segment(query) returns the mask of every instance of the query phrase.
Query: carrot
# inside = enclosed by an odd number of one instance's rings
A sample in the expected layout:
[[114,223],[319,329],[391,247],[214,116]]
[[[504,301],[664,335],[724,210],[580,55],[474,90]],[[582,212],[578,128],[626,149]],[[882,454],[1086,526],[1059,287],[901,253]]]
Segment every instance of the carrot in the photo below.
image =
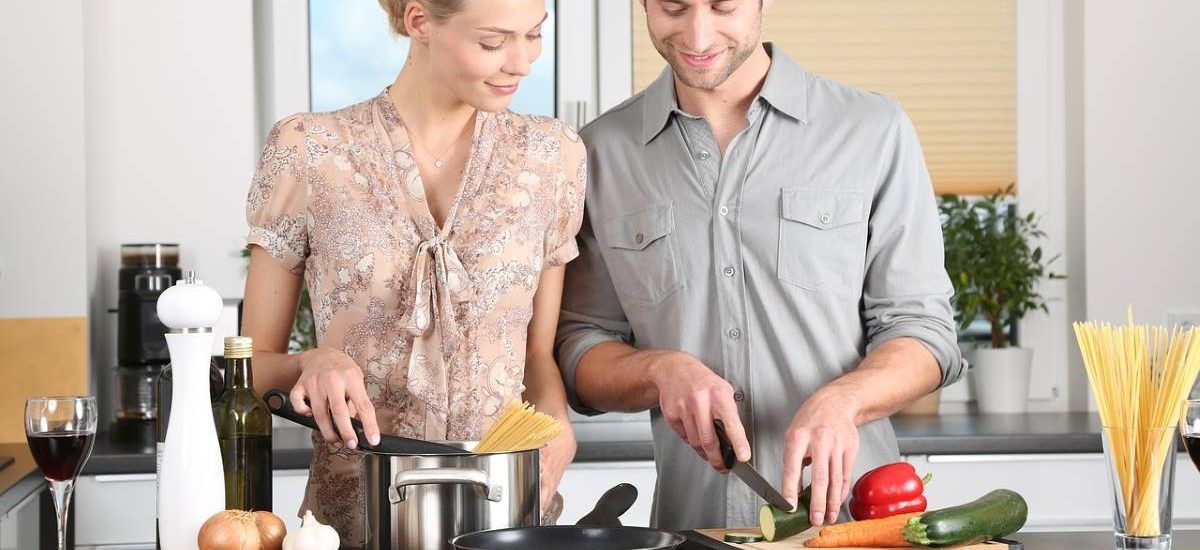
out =
[[891,548],[912,546],[904,539],[903,528],[909,519],[921,513],[908,513],[889,517],[869,520],[847,522],[826,527],[821,530],[818,537],[805,541],[805,547],[816,548],[863,547]]

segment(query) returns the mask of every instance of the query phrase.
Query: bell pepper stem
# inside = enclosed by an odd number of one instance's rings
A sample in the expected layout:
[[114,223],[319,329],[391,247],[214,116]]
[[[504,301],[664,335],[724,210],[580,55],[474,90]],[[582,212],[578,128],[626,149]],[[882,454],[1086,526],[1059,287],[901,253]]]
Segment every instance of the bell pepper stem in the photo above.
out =
[[933,477],[933,473],[929,472],[923,477],[921,481],[923,486],[927,486],[931,481]]

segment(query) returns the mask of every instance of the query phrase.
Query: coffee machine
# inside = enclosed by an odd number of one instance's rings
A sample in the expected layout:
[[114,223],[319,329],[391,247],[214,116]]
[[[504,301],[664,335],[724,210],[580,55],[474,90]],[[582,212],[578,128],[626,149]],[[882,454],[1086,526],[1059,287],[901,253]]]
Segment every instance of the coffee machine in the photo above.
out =
[[179,266],[179,245],[175,243],[134,243],[121,245],[121,266],[119,272],[117,364],[115,379],[116,399],[116,420],[112,428],[113,440],[153,442],[157,406],[155,390],[158,376],[170,359],[165,338],[166,328],[159,320],[156,309],[158,297],[181,278],[182,272]]

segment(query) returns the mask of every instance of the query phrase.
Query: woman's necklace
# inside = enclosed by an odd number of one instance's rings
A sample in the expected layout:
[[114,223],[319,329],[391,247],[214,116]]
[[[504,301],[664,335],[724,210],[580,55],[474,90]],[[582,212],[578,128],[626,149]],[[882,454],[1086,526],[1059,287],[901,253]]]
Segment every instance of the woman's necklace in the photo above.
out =
[[426,156],[433,159],[434,168],[438,169],[442,168],[444,164],[442,159],[447,157],[447,154],[451,153],[453,149],[461,137],[461,133],[450,142],[440,155],[434,155],[422,144],[416,138],[418,132],[407,122],[405,122],[406,129],[411,130],[407,132],[410,142],[423,151]]

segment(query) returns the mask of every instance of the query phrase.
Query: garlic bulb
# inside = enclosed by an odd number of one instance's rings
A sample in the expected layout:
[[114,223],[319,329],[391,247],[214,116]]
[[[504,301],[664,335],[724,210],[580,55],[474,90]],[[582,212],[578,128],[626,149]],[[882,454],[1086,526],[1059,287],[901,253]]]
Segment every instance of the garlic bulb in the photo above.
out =
[[306,510],[300,527],[288,533],[283,539],[283,550],[337,550],[340,545],[340,538],[337,532],[333,527],[322,524],[317,521],[310,510]]

